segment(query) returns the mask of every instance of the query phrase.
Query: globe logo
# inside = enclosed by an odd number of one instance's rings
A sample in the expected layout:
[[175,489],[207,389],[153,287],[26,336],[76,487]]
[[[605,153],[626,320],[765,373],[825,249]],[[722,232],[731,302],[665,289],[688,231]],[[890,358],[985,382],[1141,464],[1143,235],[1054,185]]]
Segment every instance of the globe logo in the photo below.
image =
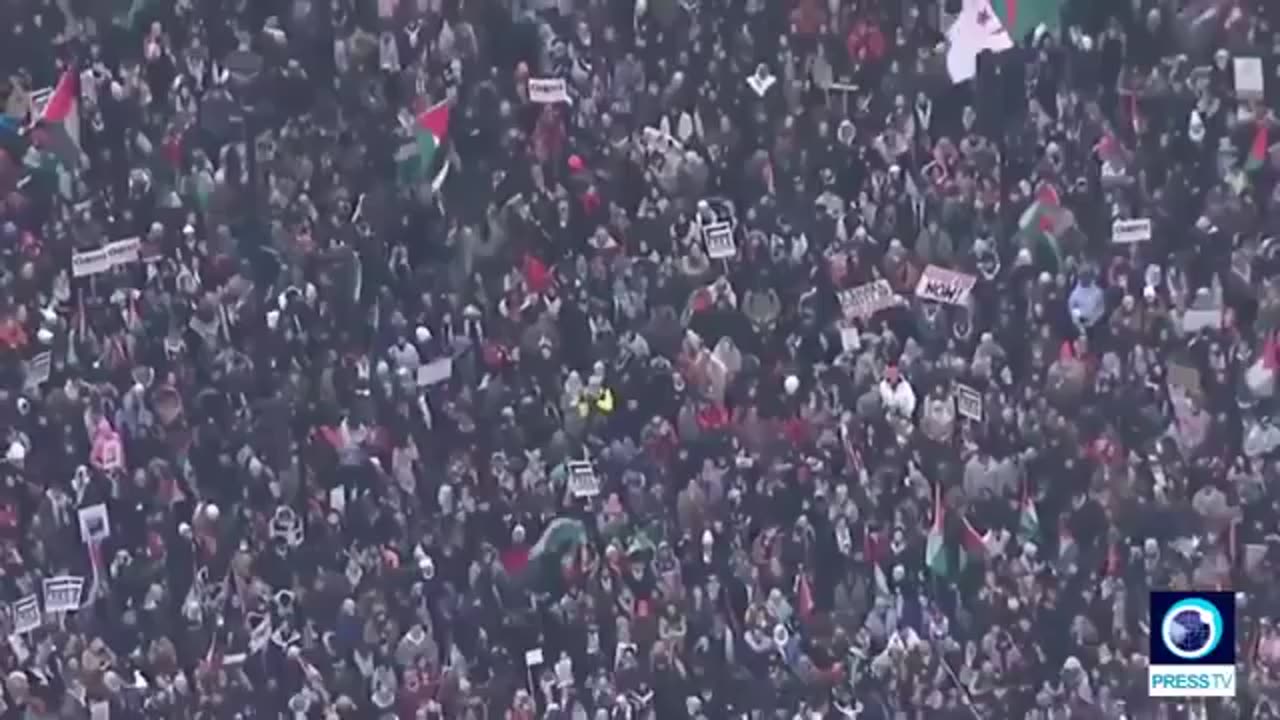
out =
[[1161,623],[1161,638],[1166,649],[1179,659],[1190,661],[1202,659],[1214,651],[1219,644],[1223,631],[1223,623],[1221,615],[1213,604],[1201,598],[1191,598],[1176,602],[1165,614]]

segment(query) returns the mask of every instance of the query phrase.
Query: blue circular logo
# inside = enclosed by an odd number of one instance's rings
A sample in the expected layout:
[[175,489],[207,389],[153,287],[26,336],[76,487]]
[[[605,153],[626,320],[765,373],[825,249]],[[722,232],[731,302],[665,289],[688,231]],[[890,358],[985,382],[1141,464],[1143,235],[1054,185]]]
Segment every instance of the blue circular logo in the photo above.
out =
[[1193,661],[1206,657],[1218,647],[1223,633],[1223,621],[1220,613],[1212,603],[1202,598],[1191,598],[1177,601],[1165,614],[1161,622],[1160,637],[1166,649],[1179,659]]

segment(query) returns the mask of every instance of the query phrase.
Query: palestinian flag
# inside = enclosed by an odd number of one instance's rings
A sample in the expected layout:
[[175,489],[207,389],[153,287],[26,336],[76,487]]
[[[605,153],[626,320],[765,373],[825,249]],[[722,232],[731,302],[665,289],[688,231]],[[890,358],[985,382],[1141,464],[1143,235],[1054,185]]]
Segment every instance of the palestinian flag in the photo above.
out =
[[[398,175],[402,184],[416,184],[426,178],[437,169],[437,152],[447,139],[450,120],[450,108],[446,102],[441,102],[418,114],[413,120],[411,128],[414,134],[413,142],[401,147],[396,156]],[[433,179],[439,175],[430,175]]]
[[1040,523],[1034,499],[1030,495],[1029,484],[1024,481],[1022,496],[1020,503],[1018,537],[1021,542],[1035,541],[1039,539],[1040,533]]
[[72,70],[66,70],[52,91],[37,91],[32,93],[33,143],[39,147],[55,154],[65,168],[75,168],[82,164],[83,155],[80,140],[79,102],[80,84],[79,75]]
[[935,485],[934,492],[935,497],[934,507],[933,524],[927,536],[925,554],[925,565],[935,575],[939,577],[945,577],[949,575],[949,570],[945,537],[945,514],[940,485]]
[[1261,169],[1265,165],[1268,155],[1268,129],[1265,122],[1259,122],[1245,162],[1244,169],[1248,172],[1255,172]]
[[961,545],[960,564],[962,571],[971,564],[979,564],[984,563],[989,554],[988,550],[987,537],[977,531],[967,518],[963,518],[960,541]]
[[551,521],[537,541],[529,550],[526,572],[526,581],[536,585],[554,584],[561,574],[566,558],[574,558],[573,553],[587,541],[587,532],[582,522],[571,518],[559,517]]
[[992,6],[999,21],[1004,29],[1015,42],[1022,42],[1042,25],[1051,31],[1060,24],[1060,12],[1065,0],[992,0]]
[[1068,228],[1072,222],[1068,213],[1062,208],[1059,194],[1052,184],[1044,183],[1037,189],[1035,198],[1019,217],[1018,229],[1032,244],[1043,247],[1051,253],[1055,264],[1061,264],[1062,253],[1058,238],[1062,231]]

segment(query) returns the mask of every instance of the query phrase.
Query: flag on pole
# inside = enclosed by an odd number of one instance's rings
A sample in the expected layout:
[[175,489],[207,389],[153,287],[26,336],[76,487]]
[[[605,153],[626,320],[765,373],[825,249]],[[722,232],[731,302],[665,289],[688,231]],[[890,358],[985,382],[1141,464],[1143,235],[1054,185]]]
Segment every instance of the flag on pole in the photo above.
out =
[[50,95],[33,98],[35,132],[32,137],[35,143],[54,153],[65,168],[75,168],[82,164],[83,153],[80,141],[79,97],[80,81],[78,73],[68,70],[63,73]]
[[801,620],[806,621],[813,615],[815,608],[815,602],[811,585],[806,573],[802,572],[797,575],[795,583],[796,601],[796,607],[797,613]]
[[948,44],[946,63],[948,73],[954,83],[961,83],[974,78],[977,73],[977,58],[983,51],[1000,52],[1014,48],[1014,41],[1000,21],[988,0],[965,0],[960,12],[946,33]]
[[986,538],[976,530],[967,518],[962,518],[960,566],[962,571],[972,563],[982,564],[988,556],[988,547]]
[[1029,482],[1024,478],[1020,503],[1019,529],[1018,536],[1020,542],[1036,541],[1039,537],[1040,533],[1040,524],[1035,502],[1030,493]]
[[948,561],[946,556],[945,535],[945,514],[940,485],[934,485],[934,507],[933,524],[928,534],[926,542],[925,565],[935,576],[946,577],[949,573]]
[[1260,122],[1257,127],[1245,163],[1245,170],[1249,172],[1256,172],[1264,166],[1268,155],[1268,129],[1265,122]]
[[1139,97],[1136,91],[1129,95],[1129,117],[1132,130],[1136,140],[1141,137],[1143,122],[1139,102]]
[[572,518],[558,517],[551,521],[537,541],[530,549],[526,569],[528,580],[535,584],[550,584],[562,577],[564,562],[572,557],[572,553],[587,541],[586,529],[582,522]]
[[400,148],[396,156],[399,177],[403,184],[413,184],[421,181],[435,170],[437,152],[447,139],[450,121],[450,109],[447,102],[441,102],[418,114],[413,120],[410,127],[413,133],[413,142]]
[[1065,226],[1069,226],[1069,218],[1061,206],[1059,194],[1053,185],[1046,183],[1038,188],[1035,199],[1024,211],[1019,219],[1019,229],[1028,239],[1045,248],[1052,254],[1055,263],[1060,264],[1063,257],[1058,236]]
[[1056,28],[1060,22],[1060,10],[1065,0],[992,0],[992,6],[1001,25],[1014,42],[1021,42],[1042,26],[1050,30]]

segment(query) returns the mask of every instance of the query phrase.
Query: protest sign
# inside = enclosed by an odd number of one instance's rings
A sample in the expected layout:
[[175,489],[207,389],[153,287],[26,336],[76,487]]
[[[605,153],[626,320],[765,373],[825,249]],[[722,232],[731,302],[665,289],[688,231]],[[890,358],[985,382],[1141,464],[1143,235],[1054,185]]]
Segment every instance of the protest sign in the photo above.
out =
[[703,227],[703,236],[708,257],[712,259],[724,259],[733,257],[737,254],[737,250],[732,231],[732,226],[727,222],[716,222]]
[[43,584],[44,608],[46,613],[64,613],[78,610],[80,606],[80,599],[84,584],[84,578],[79,576],[58,576],[44,579]]
[[957,412],[962,416],[976,422],[981,422],[983,418],[984,401],[980,393],[972,387],[962,384],[956,384],[955,393]]
[[922,274],[915,290],[917,296],[925,300],[960,306],[968,305],[970,294],[976,283],[976,277],[946,269],[935,265],[928,265]]
[[82,541],[88,544],[100,543],[111,535],[108,512],[105,504],[100,503],[79,509],[78,515]]
[[36,389],[41,385],[48,381],[51,371],[51,351],[43,351],[32,358],[26,364],[24,387],[28,390]]
[[1113,222],[1112,229],[1112,243],[1117,244],[1129,244],[1146,241],[1152,239],[1152,221],[1146,217],[1137,219],[1118,219]]
[[552,104],[570,101],[566,81],[562,78],[529,78],[528,83],[528,94],[531,102],[542,104]]
[[248,613],[245,621],[249,631],[249,638],[248,642],[249,652],[255,654],[262,651],[269,645],[273,631],[273,625],[269,615],[261,613]]
[[72,257],[72,275],[76,278],[89,276],[105,272],[115,267],[138,261],[140,257],[141,241],[139,237],[130,237],[110,243],[98,249],[74,253]]
[[838,292],[838,298],[846,318],[868,318],[880,311],[900,304],[900,300],[886,280],[881,279],[876,281]]
[[569,461],[567,465],[569,490],[576,498],[589,498],[600,494],[600,484],[593,467],[589,461]]
[[447,356],[420,366],[417,372],[417,386],[424,387],[434,385],[445,381],[451,378],[453,367],[452,357]]
[[40,627],[43,622],[43,617],[37,595],[31,594],[16,601],[13,606],[14,622],[14,632],[19,635],[31,632]]
[[1238,99],[1243,100],[1262,100],[1265,95],[1265,79],[1262,59],[1258,57],[1234,57],[1233,62],[1233,71],[1235,91]]

